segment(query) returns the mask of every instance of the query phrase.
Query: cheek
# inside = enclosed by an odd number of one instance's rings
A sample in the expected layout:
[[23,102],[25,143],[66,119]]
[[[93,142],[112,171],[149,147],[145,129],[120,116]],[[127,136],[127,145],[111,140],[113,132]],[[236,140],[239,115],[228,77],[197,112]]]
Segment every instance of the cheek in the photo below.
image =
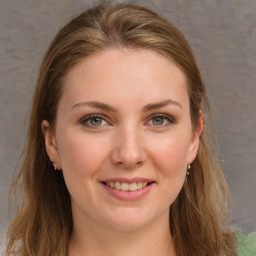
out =
[[158,171],[158,178],[159,182],[165,186],[162,186],[164,193],[171,195],[171,201],[173,201],[178,194],[182,187],[185,179],[186,173],[187,164],[188,140],[184,139],[183,141],[179,136],[175,137],[167,139],[159,140],[158,143],[151,147],[150,156],[152,162],[154,166]]
[[159,169],[167,171],[167,173],[172,172],[176,172],[176,171],[184,169],[185,166],[186,168],[186,162],[188,153],[189,143],[188,145],[188,140],[184,139],[181,139],[181,137],[177,136],[173,137],[168,138],[168,137],[163,138],[156,143],[152,144],[150,154],[156,165],[159,165]]
[[67,134],[63,137],[66,140],[62,140],[59,149],[60,158],[64,176],[68,183],[73,182],[84,183],[89,182],[88,178],[90,178],[97,174],[102,162],[105,158],[107,153],[107,148],[105,143],[101,139],[97,142],[88,136],[82,135],[71,133]]

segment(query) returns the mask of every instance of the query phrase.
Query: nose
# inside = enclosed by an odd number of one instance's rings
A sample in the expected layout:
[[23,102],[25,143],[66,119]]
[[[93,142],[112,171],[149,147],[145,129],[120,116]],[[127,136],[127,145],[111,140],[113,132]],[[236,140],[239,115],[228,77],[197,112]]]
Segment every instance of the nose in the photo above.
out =
[[113,146],[114,144],[111,154],[111,160],[113,164],[121,167],[125,169],[135,169],[142,165],[143,165],[146,160],[146,153],[144,148],[142,136],[140,136],[140,131],[134,127],[128,127],[124,128],[120,128],[115,134],[113,138],[114,141]]

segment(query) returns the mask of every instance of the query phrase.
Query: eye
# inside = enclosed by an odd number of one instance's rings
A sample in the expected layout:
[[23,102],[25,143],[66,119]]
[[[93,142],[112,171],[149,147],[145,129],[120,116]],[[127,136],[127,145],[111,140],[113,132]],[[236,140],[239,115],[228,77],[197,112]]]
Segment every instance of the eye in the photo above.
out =
[[163,114],[157,114],[153,115],[148,123],[151,125],[156,126],[166,126],[172,123],[174,123],[174,122],[173,118],[167,115]]
[[107,125],[108,124],[107,122],[102,115],[96,114],[91,114],[93,115],[89,115],[81,119],[80,122],[81,124],[87,126],[87,127],[96,128]]
[[104,120],[100,117],[93,117],[95,118],[91,118],[89,119],[90,125],[96,126],[100,126],[103,122],[104,124]]

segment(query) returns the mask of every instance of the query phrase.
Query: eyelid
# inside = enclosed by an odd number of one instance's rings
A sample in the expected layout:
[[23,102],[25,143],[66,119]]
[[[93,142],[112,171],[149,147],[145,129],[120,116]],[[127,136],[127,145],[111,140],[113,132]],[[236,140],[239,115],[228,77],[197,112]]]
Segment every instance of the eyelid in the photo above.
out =
[[[95,113],[91,114],[89,114],[85,116],[84,116],[78,120],[79,123],[87,127],[97,129],[104,126],[111,125],[111,123],[108,117],[103,114]],[[174,117],[168,114],[160,113],[156,113],[154,114],[153,114],[148,117],[146,122],[147,124],[154,118],[160,117],[168,121],[168,124],[164,125],[159,125],[159,129],[161,127],[163,127],[176,123],[176,121]],[[106,125],[102,125],[96,126],[87,124],[85,123],[91,119],[96,118],[98,117],[101,118],[103,120],[108,124]],[[156,125],[155,125],[149,124],[156,127],[158,126]]]
[[[153,118],[160,117],[166,119],[169,123],[168,125],[176,123],[176,121],[174,117],[168,114],[160,113],[155,113],[157,114],[153,114],[149,116],[147,123],[153,119]],[[159,125],[159,127],[168,126],[166,125]]]
[[85,123],[91,119],[96,118],[97,118],[97,117],[102,119],[103,120],[107,123],[110,124],[110,122],[109,122],[107,117],[105,115],[96,113],[94,114],[89,114],[80,118],[78,122],[83,125],[90,128],[97,129],[103,126],[106,126],[104,125],[95,126],[87,124]]

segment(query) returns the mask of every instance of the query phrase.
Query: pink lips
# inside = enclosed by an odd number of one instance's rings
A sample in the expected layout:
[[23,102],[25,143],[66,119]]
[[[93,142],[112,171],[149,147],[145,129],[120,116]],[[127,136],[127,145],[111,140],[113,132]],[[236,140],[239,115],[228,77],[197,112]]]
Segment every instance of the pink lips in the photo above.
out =
[[[143,197],[150,192],[150,191],[155,184],[155,182],[149,179],[141,178],[125,179],[127,178],[115,178],[113,179],[107,179],[103,181],[101,181],[101,183],[104,188],[108,193],[121,200],[128,200],[126,201],[133,200],[137,200]],[[128,184],[136,182],[146,182],[148,183],[147,186],[143,187],[140,189],[133,191],[125,191],[109,187],[106,183],[108,182],[115,182],[128,183]]]

